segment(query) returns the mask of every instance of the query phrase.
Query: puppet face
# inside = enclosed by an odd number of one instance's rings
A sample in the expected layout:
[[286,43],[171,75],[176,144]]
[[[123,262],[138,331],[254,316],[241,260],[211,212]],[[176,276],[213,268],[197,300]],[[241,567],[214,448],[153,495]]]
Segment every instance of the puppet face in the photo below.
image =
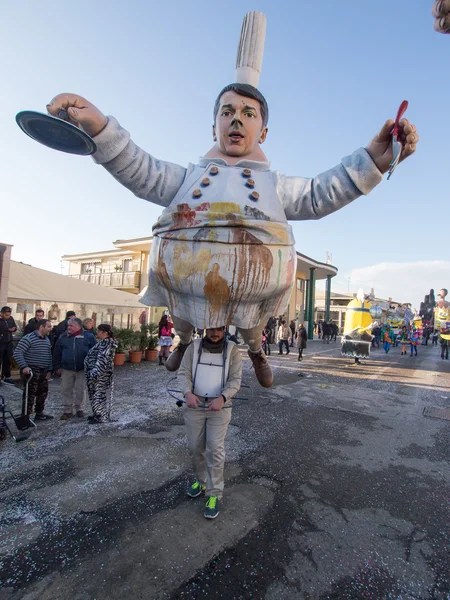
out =
[[260,103],[256,100],[238,94],[232,91],[224,93],[220,100],[220,105],[213,130],[213,137],[222,152],[227,155],[232,156],[243,157],[251,153],[254,148],[259,144],[263,143],[266,137],[268,129],[263,126],[260,108]]

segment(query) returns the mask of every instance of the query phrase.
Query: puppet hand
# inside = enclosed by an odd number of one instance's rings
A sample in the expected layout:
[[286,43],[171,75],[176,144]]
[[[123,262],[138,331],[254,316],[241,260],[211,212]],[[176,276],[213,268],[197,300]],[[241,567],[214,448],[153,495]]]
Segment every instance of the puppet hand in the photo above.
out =
[[[389,169],[389,165],[393,158],[392,147],[392,133],[394,125],[394,120],[388,120],[377,135],[373,139],[366,148],[367,151],[381,173],[386,173]],[[415,152],[417,143],[419,139],[415,126],[411,124],[407,119],[401,119],[399,123],[399,128],[398,141],[402,144],[402,148],[399,163]]]
[[58,117],[61,110],[66,110],[69,118],[69,122],[83,129],[86,133],[92,137],[96,136],[104,129],[108,122],[107,117],[96,107],[84,98],[75,94],[58,94],[47,106],[47,110],[50,115]]
[[188,392],[185,396],[185,400],[186,404],[187,407],[196,409],[201,402],[199,398],[194,394],[192,392]]
[[214,398],[210,403],[208,409],[208,411],[219,411],[223,408],[224,404],[224,400],[222,396],[221,396]]
[[434,27],[436,31],[443,33],[450,33],[450,0],[435,0],[434,5],[433,3],[432,13],[435,18],[435,22]]

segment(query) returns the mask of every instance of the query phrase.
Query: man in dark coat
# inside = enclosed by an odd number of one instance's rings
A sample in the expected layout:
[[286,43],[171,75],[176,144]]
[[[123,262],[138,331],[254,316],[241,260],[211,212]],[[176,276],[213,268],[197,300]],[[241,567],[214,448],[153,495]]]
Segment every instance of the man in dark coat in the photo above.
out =
[[330,331],[330,327],[328,323],[324,320],[322,324],[322,333],[323,343],[329,343]]
[[24,329],[24,335],[31,333],[36,330],[39,326],[39,321],[43,320],[44,318],[44,310],[42,309],[37,309],[35,312],[35,317],[30,319]]
[[2,370],[2,377],[5,383],[12,385],[16,385],[14,381],[11,377],[11,360],[13,352],[13,334],[18,330],[14,319],[11,315],[11,308],[7,306],[3,306],[0,312],[0,363]]
[[76,318],[76,313],[73,311],[67,311],[65,319],[62,321],[52,330],[51,337],[52,346],[54,347],[58,339],[62,334],[66,332],[68,324],[69,319]]

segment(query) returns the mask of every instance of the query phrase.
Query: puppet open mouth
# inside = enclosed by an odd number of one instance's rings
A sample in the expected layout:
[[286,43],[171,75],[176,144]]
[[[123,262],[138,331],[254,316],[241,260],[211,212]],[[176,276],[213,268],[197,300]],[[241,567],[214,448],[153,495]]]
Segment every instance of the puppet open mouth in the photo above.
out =
[[245,138],[244,137],[241,133],[236,131],[229,134],[229,137],[232,142],[238,142]]

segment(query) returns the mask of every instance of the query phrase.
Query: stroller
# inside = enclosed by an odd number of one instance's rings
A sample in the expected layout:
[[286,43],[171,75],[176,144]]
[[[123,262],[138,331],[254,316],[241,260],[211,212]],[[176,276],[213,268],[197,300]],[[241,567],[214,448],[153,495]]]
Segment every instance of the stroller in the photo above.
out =
[[[33,375],[31,371],[30,374],[25,383],[25,388],[22,401],[22,410],[20,415],[15,415],[9,410],[7,410],[4,397],[0,395],[0,441],[6,439],[8,432],[15,441],[18,442],[23,441],[29,438],[31,434],[36,428],[36,426],[27,413],[28,395],[29,383]],[[15,436],[7,422],[8,417],[14,421],[15,425],[19,432],[24,432]]]

